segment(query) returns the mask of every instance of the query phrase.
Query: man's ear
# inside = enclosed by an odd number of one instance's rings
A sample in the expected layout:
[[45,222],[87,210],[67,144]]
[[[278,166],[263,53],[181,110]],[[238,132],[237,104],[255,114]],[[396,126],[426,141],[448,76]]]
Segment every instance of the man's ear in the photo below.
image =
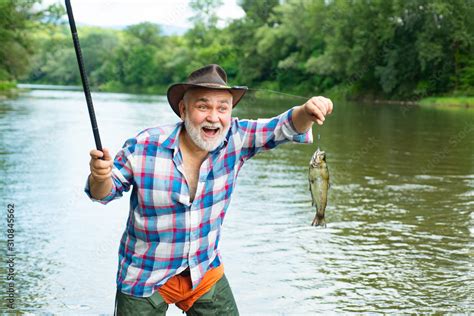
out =
[[179,111],[181,119],[184,121],[185,117],[185,105],[183,100],[181,100],[178,105],[179,105]]

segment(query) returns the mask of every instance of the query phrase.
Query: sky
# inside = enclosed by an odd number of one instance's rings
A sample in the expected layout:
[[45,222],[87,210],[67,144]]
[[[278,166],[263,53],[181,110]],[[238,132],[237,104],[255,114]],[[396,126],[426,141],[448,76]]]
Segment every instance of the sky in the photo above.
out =
[[[192,10],[188,7],[189,0],[71,0],[71,4],[76,22],[79,23],[105,27],[134,24],[146,21],[161,24],[170,25],[183,28],[188,28],[192,25],[187,19],[193,15]],[[223,0],[224,4],[217,12],[224,20],[219,24],[223,25],[225,20],[239,18],[244,16],[244,11],[236,4],[236,0]],[[43,0],[43,5],[46,6],[55,3],[61,3],[64,7],[64,1],[58,0]]]

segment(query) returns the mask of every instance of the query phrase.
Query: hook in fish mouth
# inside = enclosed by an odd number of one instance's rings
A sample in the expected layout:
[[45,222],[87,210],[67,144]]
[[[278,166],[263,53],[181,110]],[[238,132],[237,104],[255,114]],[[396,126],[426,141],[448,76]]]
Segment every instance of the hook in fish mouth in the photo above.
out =
[[325,151],[321,151],[318,146],[318,148],[311,158],[310,164],[312,167],[316,167],[320,165],[324,160],[325,163],[326,159],[326,155]]

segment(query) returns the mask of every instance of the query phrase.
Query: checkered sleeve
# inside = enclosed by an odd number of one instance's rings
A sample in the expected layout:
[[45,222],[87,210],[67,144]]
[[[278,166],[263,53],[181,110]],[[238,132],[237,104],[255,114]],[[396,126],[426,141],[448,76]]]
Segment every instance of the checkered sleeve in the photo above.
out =
[[122,197],[124,191],[128,192],[133,181],[133,175],[134,155],[136,143],[136,138],[129,138],[124,144],[115,157],[112,170],[112,180],[113,185],[111,190],[108,195],[107,195],[101,199],[96,199],[92,197],[90,190],[89,177],[87,178],[84,191],[91,200],[102,204],[106,204],[115,199]]
[[273,118],[252,120],[239,120],[239,133],[242,140],[241,159],[246,160],[252,157],[256,154],[262,151],[271,149],[283,143],[289,142],[302,143],[312,143],[312,128],[303,133],[299,133],[295,127],[292,118],[294,108],[291,109]]

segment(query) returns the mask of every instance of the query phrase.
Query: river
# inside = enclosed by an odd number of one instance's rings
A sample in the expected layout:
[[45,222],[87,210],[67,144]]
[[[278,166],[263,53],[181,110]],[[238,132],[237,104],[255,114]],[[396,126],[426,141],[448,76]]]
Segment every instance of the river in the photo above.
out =
[[[314,145],[288,144],[256,156],[243,166],[224,224],[220,245],[226,273],[242,315],[341,313],[474,313],[474,111],[467,109],[439,109],[405,106],[335,102],[334,111],[321,127],[313,126]],[[127,220],[129,193],[105,206],[90,201],[83,191],[89,168],[89,151],[95,147],[83,94],[79,91],[32,90],[24,92],[16,99],[0,101],[1,232],[0,245],[0,311],[7,312],[8,256],[14,256],[15,310],[24,313],[84,314],[111,314],[113,310],[118,245]],[[107,93],[92,93],[102,142],[115,155],[126,139],[151,126],[176,122],[178,119],[167,104],[166,97]],[[326,228],[311,227],[314,211],[311,206],[307,176],[309,159],[318,145],[327,152],[331,181]],[[233,115],[242,118],[272,117],[305,100],[297,99],[269,99],[249,97],[235,108]],[[14,252],[7,251],[7,204],[14,204]],[[175,306],[169,306],[168,315],[183,315]]]

